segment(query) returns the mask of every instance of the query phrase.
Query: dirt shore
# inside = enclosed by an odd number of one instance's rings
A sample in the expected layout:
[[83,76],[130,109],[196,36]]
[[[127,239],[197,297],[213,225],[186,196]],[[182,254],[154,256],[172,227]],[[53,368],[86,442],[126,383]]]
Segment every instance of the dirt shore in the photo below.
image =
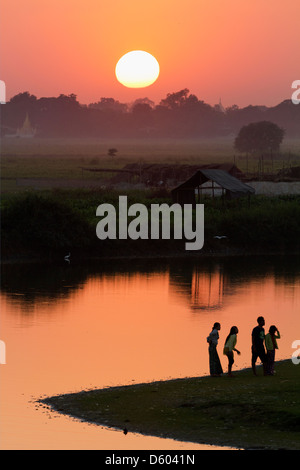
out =
[[173,380],[87,391],[47,398],[40,401],[41,404],[49,406],[53,410],[70,415],[84,421],[124,430],[126,432],[134,432],[192,442],[246,449],[283,450],[300,450],[300,365],[294,365],[290,359],[276,363],[276,376],[263,377],[261,369],[255,378],[249,369],[240,371],[232,378],[226,376],[218,378],[208,377],[199,377]]

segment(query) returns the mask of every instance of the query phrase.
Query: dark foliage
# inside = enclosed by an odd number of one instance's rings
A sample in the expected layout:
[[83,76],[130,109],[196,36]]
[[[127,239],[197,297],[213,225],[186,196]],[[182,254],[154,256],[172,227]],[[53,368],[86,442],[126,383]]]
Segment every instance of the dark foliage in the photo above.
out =
[[211,106],[198,98],[187,89],[169,94],[156,105],[147,98],[138,99],[132,104],[121,103],[113,98],[101,98],[98,102],[85,105],[79,103],[75,94],[66,95],[62,94],[57,97],[46,97],[38,98],[28,92],[21,93],[15,96],[7,103],[1,106],[1,135],[12,134],[21,127],[27,114],[33,127],[37,129],[37,136],[58,137],[112,137],[209,137],[216,136],[237,135],[241,127],[252,122],[270,121],[285,129],[288,136],[300,136],[300,106],[294,105],[291,100],[284,101],[277,106],[269,108],[262,106],[248,106],[242,109],[235,105],[228,108],[224,111],[220,105]]
[[238,151],[243,152],[255,153],[256,152],[278,152],[283,139],[285,131],[277,125],[268,121],[261,121],[259,122],[251,123],[241,128],[239,133],[235,140],[235,147]]

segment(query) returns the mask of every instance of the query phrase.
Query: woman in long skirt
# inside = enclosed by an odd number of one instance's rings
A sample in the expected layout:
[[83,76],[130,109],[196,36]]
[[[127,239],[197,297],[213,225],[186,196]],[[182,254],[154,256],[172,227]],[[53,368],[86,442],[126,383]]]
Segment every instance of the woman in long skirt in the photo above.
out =
[[208,337],[207,336],[207,341],[209,344],[209,359],[210,375],[214,377],[219,376],[224,373],[221,364],[217,350],[218,341],[219,337],[219,333],[218,333],[221,328],[221,327],[220,323],[216,322],[213,326],[212,330]]

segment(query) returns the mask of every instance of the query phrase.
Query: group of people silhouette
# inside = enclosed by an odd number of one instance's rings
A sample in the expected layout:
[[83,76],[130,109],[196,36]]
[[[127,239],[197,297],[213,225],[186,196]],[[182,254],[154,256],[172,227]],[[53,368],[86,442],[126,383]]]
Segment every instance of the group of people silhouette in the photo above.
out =
[[[268,333],[266,335],[264,330],[265,322],[264,317],[260,316],[257,319],[257,326],[252,329],[252,343],[251,352],[252,354],[251,363],[253,374],[256,375],[256,364],[258,357],[261,361],[263,366],[263,371],[264,375],[274,375],[275,352],[278,347],[277,341],[280,337],[280,333],[275,325],[270,326]],[[207,342],[209,343],[209,359],[210,375],[216,377],[221,376],[223,372],[217,349],[219,334],[221,327],[220,323],[216,322],[213,326],[212,330],[207,338]],[[240,355],[240,350],[236,349],[238,329],[237,326],[232,326],[224,344],[223,353],[228,358],[228,376],[232,378],[232,367],[234,363],[234,352]]]

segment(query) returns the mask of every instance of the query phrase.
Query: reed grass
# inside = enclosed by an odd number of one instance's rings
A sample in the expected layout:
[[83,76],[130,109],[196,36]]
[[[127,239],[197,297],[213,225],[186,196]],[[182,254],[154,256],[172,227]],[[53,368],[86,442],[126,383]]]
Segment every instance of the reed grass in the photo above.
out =
[[[108,240],[100,241],[96,236],[96,226],[100,219],[96,217],[96,210],[99,204],[110,203],[115,207],[118,217],[118,208],[119,192],[103,190],[94,191],[80,190],[31,191],[23,193],[3,195],[1,203],[1,216],[2,256],[16,251],[16,247],[21,251],[31,250],[54,253],[58,250],[77,250],[80,256],[91,255],[95,257],[112,256],[142,256],[144,252],[150,255],[169,256],[173,254],[185,254],[183,240]],[[204,248],[194,255],[221,253],[230,254],[237,250],[241,253],[298,253],[300,248],[300,196],[281,196],[270,198],[256,195],[249,206],[247,198],[225,202],[220,199],[205,198],[204,203],[205,220],[204,229],[205,239]],[[128,196],[128,206],[137,202],[150,208],[153,203],[163,203],[172,204],[170,195],[165,192],[136,190],[122,193]],[[224,235],[228,238],[221,241],[213,238],[217,235]]]

